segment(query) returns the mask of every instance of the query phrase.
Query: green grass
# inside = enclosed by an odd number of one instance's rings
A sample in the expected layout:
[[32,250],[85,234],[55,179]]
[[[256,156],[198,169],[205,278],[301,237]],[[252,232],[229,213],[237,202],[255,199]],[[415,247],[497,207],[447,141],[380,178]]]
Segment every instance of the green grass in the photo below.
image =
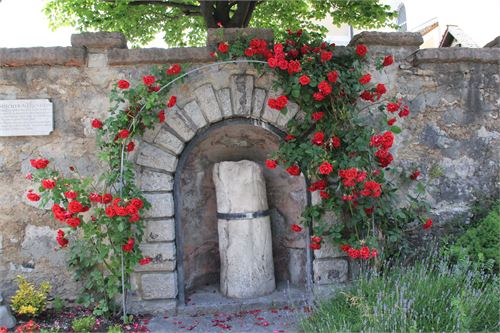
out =
[[500,331],[500,280],[498,276],[487,274],[468,262],[463,262],[451,267],[444,261],[440,263],[422,262],[410,267],[399,267],[386,269],[387,273],[379,275],[363,276],[351,289],[339,293],[336,297],[317,306],[311,317],[302,321],[302,327],[305,332],[318,333],[325,332],[427,332]]

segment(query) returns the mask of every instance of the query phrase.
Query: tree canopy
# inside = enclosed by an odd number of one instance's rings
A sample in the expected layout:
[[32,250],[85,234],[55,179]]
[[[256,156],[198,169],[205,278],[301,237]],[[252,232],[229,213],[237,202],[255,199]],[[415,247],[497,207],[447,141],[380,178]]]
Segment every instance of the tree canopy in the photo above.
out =
[[380,0],[285,0],[231,1],[156,0],[49,0],[44,10],[49,19],[51,28],[55,29],[62,26],[72,26],[82,31],[121,31],[134,46],[143,45],[153,40],[156,34],[163,33],[165,42],[170,46],[194,46],[203,44],[206,39],[206,29],[220,27],[250,27],[273,28],[278,35],[288,29],[297,29],[301,28],[325,34],[326,28],[320,25],[318,21],[329,17],[333,18],[333,24],[338,25],[346,23],[358,28],[377,28],[393,24],[391,20],[395,15],[389,6],[379,3]]

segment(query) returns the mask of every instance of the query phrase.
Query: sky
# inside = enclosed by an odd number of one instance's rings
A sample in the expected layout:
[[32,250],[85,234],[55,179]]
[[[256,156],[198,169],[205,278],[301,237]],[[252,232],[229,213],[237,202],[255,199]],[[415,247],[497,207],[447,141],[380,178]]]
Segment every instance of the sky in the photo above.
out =
[[[497,16],[500,11],[500,0],[382,0],[386,3],[396,6],[403,1],[406,7],[409,30],[433,18],[438,18],[440,25],[440,34],[444,33],[447,24],[455,24],[460,26],[480,47],[500,35],[500,21]],[[52,32],[48,27],[48,21],[42,11],[44,4],[47,0],[0,0],[0,47],[64,46],[69,46],[71,34],[78,32],[72,28],[61,28]],[[166,47],[160,36],[156,40],[146,46],[150,47]]]

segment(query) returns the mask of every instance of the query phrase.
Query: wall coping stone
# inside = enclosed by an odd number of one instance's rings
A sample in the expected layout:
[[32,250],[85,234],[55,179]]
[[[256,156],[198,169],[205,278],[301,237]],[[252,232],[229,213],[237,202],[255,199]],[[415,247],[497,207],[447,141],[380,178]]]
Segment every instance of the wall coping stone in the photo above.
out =
[[485,45],[482,47],[487,48],[500,48],[500,36],[495,37],[493,40],[489,42]]
[[365,31],[353,36],[353,37],[348,45],[353,46],[360,44],[372,45],[395,46],[404,47],[411,46],[416,47],[420,46],[423,42],[423,38],[419,33],[407,32],[387,32],[369,31]]
[[242,36],[253,36],[260,39],[263,39],[269,42],[274,42],[274,32],[272,29],[262,28],[225,28],[221,29],[215,28],[209,28],[207,36],[207,46],[212,47],[216,45],[222,41],[226,41],[230,42],[235,40]]
[[123,49],[127,48],[127,41],[125,37],[122,33],[118,32],[86,32],[78,34],[71,34],[71,45],[74,47],[84,47],[88,49],[105,49],[118,48]]
[[423,49],[419,50],[413,55],[412,64],[416,65],[424,63],[457,63],[464,62],[483,63],[500,64],[500,48],[435,48],[431,49]]
[[125,49],[112,49],[108,50],[108,65],[111,66],[129,65],[146,64],[168,64],[177,62],[186,63],[193,63],[210,62],[214,60],[210,56],[208,47],[186,47],[184,48],[171,48],[167,49],[161,48]]
[[0,67],[11,67],[32,66],[47,65],[52,66],[56,65],[67,66],[85,66],[85,62],[86,52],[84,48],[76,47],[32,47],[28,48],[0,48]]

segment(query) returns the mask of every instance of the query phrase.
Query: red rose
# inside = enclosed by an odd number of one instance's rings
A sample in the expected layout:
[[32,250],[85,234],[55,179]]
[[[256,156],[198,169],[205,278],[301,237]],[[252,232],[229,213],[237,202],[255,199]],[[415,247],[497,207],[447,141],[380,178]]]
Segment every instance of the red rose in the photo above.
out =
[[270,59],[269,57],[267,61],[270,68],[274,68],[276,67],[278,63],[276,58],[272,57]]
[[271,160],[267,159],[265,162],[267,168],[271,169],[275,169],[276,168],[278,164],[276,160]]
[[83,208],[83,205],[79,202],[75,200],[68,204],[68,211],[72,214],[74,214],[82,212]]
[[118,206],[119,207],[114,207],[114,209],[116,213],[116,215],[121,216],[125,216],[129,215],[129,214],[128,210],[124,207]]
[[226,43],[220,42],[218,45],[218,51],[220,51],[222,53],[227,53],[229,50],[229,45]]
[[39,201],[40,199],[40,195],[36,194],[38,193],[30,192],[33,190],[30,190],[27,194],[27,199],[33,202]]
[[372,207],[368,208],[365,208],[364,210],[367,215],[369,215],[373,214],[374,208]]
[[303,70],[302,69],[300,65],[300,62],[295,60],[292,60],[289,62],[288,69],[289,74],[296,73],[297,73]]
[[344,252],[348,252],[349,249],[351,249],[351,246],[346,244],[347,245],[344,245],[340,246],[340,249]]
[[366,181],[364,185],[364,189],[360,191],[361,195],[365,196],[369,196],[375,198],[380,196],[381,194],[381,185],[378,183],[374,181]]
[[28,172],[25,177],[25,179],[29,180],[33,180],[33,175],[29,172]]
[[311,140],[312,143],[316,145],[321,146],[323,143],[324,137],[324,133],[322,132],[316,132]]
[[380,96],[386,93],[387,91],[387,90],[384,84],[380,83],[376,85],[376,87],[375,92]]
[[360,45],[357,45],[356,49],[356,53],[360,56],[362,57],[366,55],[367,51],[368,51],[366,46],[362,44],[358,44]]
[[163,123],[164,122],[166,117],[165,116],[165,110],[160,110],[162,111],[159,111],[158,115],[157,115],[159,123]]
[[370,74],[366,74],[360,78],[359,81],[360,83],[364,85],[370,82],[371,78],[371,75]]
[[300,232],[302,231],[302,227],[300,227],[300,226],[296,224],[292,224],[291,227],[292,231],[296,232]]
[[168,103],[167,102],[167,107],[170,108],[172,108],[176,103],[176,96],[171,96]]
[[299,79],[299,83],[304,86],[304,85],[308,85],[310,83],[310,79],[307,75],[303,74]]
[[363,246],[362,248],[361,246],[360,253],[360,257],[363,259],[368,259],[370,256],[370,250],[367,246]]
[[329,82],[335,83],[338,79],[338,72],[336,71],[332,71],[327,74],[327,78]]
[[287,134],[284,139],[286,141],[290,141],[296,139],[296,136],[289,134]]
[[388,103],[386,107],[387,107],[387,111],[393,113],[398,111],[401,105],[398,103]]
[[139,262],[140,265],[146,265],[150,263],[151,263],[152,260],[151,257],[146,257],[139,260]]
[[113,199],[112,195],[110,194],[103,194],[102,198],[102,202],[105,204],[106,204],[110,203]]
[[116,216],[116,213],[113,207],[111,206],[107,206],[105,210],[106,217],[107,215],[110,218],[114,218],[112,217]]
[[330,195],[325,191],[320,191],[319,193],[321,198],[326,199],[330,198]]
[[119,131],[117,137],[121,139],[126,139],[129,135],[129,131],[126,129],[124,129]]
[[90,201],[93,202],[99,203],[102,202],[102,196],[97,193],[90,193],[89,198]]
[[130,224],[131,223],[134,223],[140,220],[140,216],[137,214],[133,214],[135,215],[131,215],[129,219]]
[[319,166],[319,173],[324,174],[322,175],[327,175],[331,173],[333,171],[333,167],[329,162],[325,161]]
[[60,230],[58,230],[56,240],[60,246],[62,248],[66,247],[69,242],[64,236],[66,236],[65,235],[64,231]]
[[420,176],[420,172],[419,170],[415,170],[409,177],[410,179],[415,180]]
[[56,183],[54,180],[48,179],[43,179],[41,182],[43,188],[47,189],[51,189],[55,187]]
[[425,230],[431,228],[433,224],[433,221],[431,219],[427,219],[427,220],[423,226],[424,231]]
[[49,161],[45,159],[31,159],[30,162],[31,166],[37,169],[42,169],[46,168],[49,163]]
[[132,152],[133,151],[135,147],[135,143],[132,141],[128,143],[126,147],[126,151],[128,152]]
[[137,198],[134,198],[130,200],[130,203],[139,209],[143,208],[143,201],[141,199]]
[[135,241],[133,238],[129,238],[128,242],[124,245],[122,247],[123,251],[127,252],[131,252],[132,251],[134,247]]
[[67,225],[73,228],[77,228],[81,223],[81,222],[80,218],[76,217],[71,217],[73,218],[68,218],[66,221]]
[[352,259],[356,259],[360,257],[360,251],[358,249],[350,248],[347,252],[350,258],[351,257]]
[[321,51],[321,56],[320,54],[321,62],[325,62],[331,59],[333,55],[333,53],[329,51]]
[[138,209],[135,205],[131,204],[129,204],[126,208],[128,214],[130,215],[134,215],[138,213]]
[[377,158],[379,165],[383,168],[387,167],[393,160],[393,156],[392,155],[389,151],[383,149],[379,149],[375,154],[375,155]]
[[182,69],[180,65],[178,64],[173,64],[170,68],[166,70],[166,74],[171,75],[175,75],[179,73],[180,73],[181,69]]
[[310,248],[314,250],[318,250],[321,249],[321,244],[317,243],[311,243],[309,246]]
[[335,136],[331,138],[332,144],[334,148],[339,148],[341,146],[341,142],[340,138],[339,138]]
[[396,118],[392,117],[394,118],[389,119],[387,122],[388,125],[391,126],[396,122]]
[[321,93],[326,96],[327,95],[328,95],[332,92],[332,88],[328,82],[324,80],[318,84],[318,88]]
[[410,111],[407,105],[397,114],[402,118],[408,116],[410,113]]
[[97,119],[93,119],[91,123],[91,125],[94,129],[95,128],[99,129],[103,127],[103,123],[99,120]]
[[373,248],[371,252],[371,257],[374,258],[378,256],[378,252],[377,249]]
[[311,186],[307,189],[311,192],[313,192],[317,190],[323,190],[327,187],[328,183],[327,183],[326,179],[322,179],[322,180],[317,181],[311,184]]
[[325,95],[321,94],[323,93],[317,92],[313,94],[313,99],[317,101],[322,101],[325,97]]
[[317,243],[321,243],[322,239],[321,237],[317,236],[312,236],[311,239],[312,242]]
[[119,90],[120,89],[128,89],[130,85],[128,81],[124,80],[119,80],[117,85],[118,85]]
[[286,169],[286,170],[290,175],[295,176],[299,176],[301,172],[300,167],[296,165],[293,165]]
[[148,75],[143,77],[143,83],[147,86],[149,87],[150,86],[156,82],[155,77],[151,75]]
[[77,192],[72,191],[68,191],[64,193],[66,198],[69,199],[76,199],[78,194]]
[[374,102],[374,95],[370,92],[366,90],[364,91],[360,94],[360,98],[364,100]]
[[323,118],[324,113],[322,112],[315,112],[311,114],[311,117],[314,121],[318,121]]
[[393,64],[394,60],[393,56],[392,55],[389,55],[385,56],[385,57],[383,61],[383,66],[385,67],[390,65]]
[[360,183],[366,179],[367,173],[366,171],[362,171],[364,172],[359,172],[357,177],[356,178],[356,182]]
[[213,58],[217,57],[217,56],[216,52],[210,52],[209,55]]

